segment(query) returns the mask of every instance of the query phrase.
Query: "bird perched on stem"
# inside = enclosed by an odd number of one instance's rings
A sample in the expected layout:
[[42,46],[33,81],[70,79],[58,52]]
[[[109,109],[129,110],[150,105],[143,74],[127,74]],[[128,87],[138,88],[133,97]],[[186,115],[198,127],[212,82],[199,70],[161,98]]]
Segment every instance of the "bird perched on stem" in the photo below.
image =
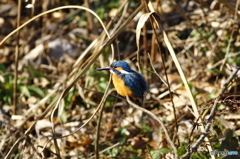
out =
[[147,92],[148,88],[147,83],[143,75],[136,72],[130,68],[127,62],[123,61],[117,61],[113,63],[108,67],[107,67],[96,69],[96,71],[107,70],[109,70],[113,75],[112,79],[114,86],[119,94],[124,97],[129,96],[133,98],[134,99],[138,99],[143,104],[145,96]]

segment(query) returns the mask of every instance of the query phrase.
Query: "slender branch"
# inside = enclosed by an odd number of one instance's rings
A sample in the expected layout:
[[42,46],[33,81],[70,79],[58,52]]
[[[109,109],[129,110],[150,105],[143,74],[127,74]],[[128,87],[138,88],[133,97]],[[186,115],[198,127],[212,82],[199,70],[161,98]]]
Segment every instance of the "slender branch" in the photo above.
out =
[[[98,50],[94,52],[94,56],[90,57],[92,59],[87,63],[86,63],[82,69],[81,73],[77,75],[77,76],[60,95],[57,96],[54,100],[47,108],[35,121],[32,126],[29,127],[22,136],[17,139],[13,145],[4,158],[6,159],[9,158],[22,139],[26,136],[33,130],[35,125],[37,121],[42,119],[59,103],[60,99],[64,98],[72,87],[89,69],[89,68],[96,60],[101,53],[104,48],[112,43],[115,38],[121,33],[124,28],[126,28],[126,25],[129,24],[141,9],[144,5],[142,3],[122,24],[110,38],[105,40],[103,45]],[[3,39],[0,42],[0,46],[10,37],[18,31],[37,18],[38,18],[46,14],[53,12],[57,10],[71,8],[82,9],[86,10],[87,9],[80,6],[64,6],[62,7],[58,7],[40,14],[32,18],[28,21],[23,24],[9,34]],[[75,131],[72,133],[75,133],[85,126],[91,119],[94,115],[95,116],[99,109],[97,109],[88,120]],[[63,138],[69,135],[64,135],[66,136],[56,137],[57,138]],[[95,15],[95,13],[91,12],[92,13]]]
[[[156,38],[156,41],[158,45],[157,46],[161,56],[163,68],[166,79],[166,83],[163,84],[167,84],[167,85],[169,92],[171,92],[171,86],[170,86],[166,68],[165,61],[164,57],[163,52],[160,46],[161,46],[161,42],[160,42],[159,38]],[[173,101],[173,95],[172,93],[169,93],[172,105],[171,105],[173,109],[174,119],[176,127],[175,127],[177,132],[178,131],[178,127],[177,118],[176,112],[175,105]],[[155,37],[159,37],[159,34],[158,36],[156,29],[157,31],[157,26],[155,26],[159,24],[155,23],[153,23],[157,21],[154,21],[154,17],[152,14],[150,17],[150,22],[154,32],[155,36]],[[145,5],[147,9],[149,13],[150,11],[150,9],[148,5],[146,5],[148,3],[145,1],[146,2]],[[163,24],[159,22],[160,27],[164,33],[164,31],[162,25]]]
[[190,151],[189,151],[180,158],[182,159],[188,158],[188,157],[192,154],[190,153],[195,152],[200,144],[208,134],[209,130],[211,127],[213,118],[217,109],[217,105],[220,99],[221,99],[221,95],[226,91],[229,84],[235,77],[240,69],[240,67],[237,67],[236,69],[228,79],[223,86],[223,88],[221,90],[220,94],[216,99],[212,108],[208,119],[207,118],[207,123],[205,127],[205,132],[201,134],[201,135],[197,141],[190,147]]
[[[18,71],[19,55],[19,45],[20,35],[20,31],[21,30],[17,31],[16,35],[17,35],[16,41],[17,41],[16,47],[15,60],[15,64],[14,77],[14,81],[13,96],[13,107],[14,105],[13,114],[15,114],[16,116],[17,110],[17,103],[18,105],[17,99],[18,101],[17,94],[17,90],[18,84],[17,86],[18,75]],[[18,8],[17,23],[17,29],[20,25],[21,15],[21,8],[22,4],[21,0],[18,0]]]
[[[119,142],[117,142],[117,143],[109,147],[108,147],[105,149],[99,152],[99,154],[101,154],[114,148],[122,144]],[[96,156],[93,156],[88,159],[91,159],[96,158]]]
[[137,109],[138,109],[144,112],[154,119],[155,120],[160,124],[165,134],[167,140],[171,146],[173,150],[175,158],[174,156],[175,159],[177,155],[177,150],[169,135],[167,130],[162,121],[154,114],[146,109],[143,108],[139,106],[132,102],[128,96],[126,98],[129,104]]
[[111,83],[111,77],[113,76],[110,76],[110,77],[107,88],[102,100],[101,101],[98,107],[99,107],[99,115],[96,131],[96,135],[95,150],[95,155],[96,157],[94,158],[98,159],[99,157],[99,142],[100,128],[102,116],[104,103],[106,99],[115,89],[112,89],[107,92],[108,89]]

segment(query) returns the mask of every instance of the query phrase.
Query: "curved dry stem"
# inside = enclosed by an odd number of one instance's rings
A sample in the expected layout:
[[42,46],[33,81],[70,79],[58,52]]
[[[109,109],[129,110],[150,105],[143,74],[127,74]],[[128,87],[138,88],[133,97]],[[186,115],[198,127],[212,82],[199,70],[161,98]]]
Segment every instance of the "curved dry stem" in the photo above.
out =
[[[159,28],[161,28],[164,40],[164,41],[175,64],[181,78],[184,84],[186,90],[188,94],[188,96],[191,102],[195,118],[198,119],[200,123],[203,123],[202,119],[199,114],[196,102],[194,98],[191,90],[187,80],[184,74],[184,73],[173,48],[166,33],[162,26],[161,21],[159,16],[155,13],[151,4],[151,2],[149,2],[148,5],[149,8],[152,14],[151,14]],[[206,143],[207,147],[209,151],[212,151],[212,147],[209,141],[209,139],[210,138],[206,137],[204,139]],[[202,133],[206,132],[205,131],[204,125],[202,124],[199,125]],[[214,158],[216,157],[212,156],[210,157]]]
[[82,6],[72,5],[67,5],[69,6],[65,6],[59,7],[46,11],[35,16],[20,26],[14,30],[9,34],[0,42],[0,46],[10,37],[16,33],[21,29],[32,22],[36,19],[50,13],[54,12],[58,10],[67,9],[73,9],[73,8],[77,9],[81,9],[89,12],[95,16],[98,20],[102,26],[106,33],[107,31],[101,19],[100,18],[95,12],[88,8]]
[[[91,13],[92,14],[96,17],[102,26],[104,30],[108,37],[109,39],[110,37],[110,36],[105,26],[99,16],[93,11],[92,10],[85,7],[79,6],[62,6],[64,7],[59,7],[45,12],[29,20],[34,20],[39,17],[52,12],[60,9],[75,8],[84,10]],[[53,121],[53,115],[54,113],[57,109],[61,100],[64,97],[63,94],[62,94],[56,104],[52,111],[50,118],[50,121]],[[57,142],[55,138],[56,137],[55,134],[55,128],[54,128],[55,126],[53,125],[52,129],[54,140],[53,138],[56,150],[56,152],[60,157],[60,152],[58,148]],[[64,90],[65,94],[70,90],[71,87],[72,89],[73,84],[74,84],[78,81],[76,80],[74,80],[74,82]],[[112,45],[111,44],[112,50],[114,50]]]
[[[110,45],[113,41],[121,32],[126,26],[126,25],[130,23],[135,16],[136,16],[143,6],[143,4],[141,4],[127,19],[127,20],[123,22],[123,23],[117,30],[110,38],[105,40],[103,45],[98,49],[100,50],[95,50],[95,51],[91,57],[89,57],[93,60],[91,60],[83,66],[80,73],[77,76],[61,94],[57,95],[57,96],[54,100],[47,108],[36,120],[33,124],[33,125],[28,128],[22,136],[17,139],[5,157],[5,158],[9,158],[9,157],[13,152],[22,139],[32,131],[37,121],[44,118],[52,109],[52,108],[58,104],[61,99],[65,97],[68,92],[79,79],[87,72],[90,67],[95,61],[101,53],[101,52],[106,46]],[[38,18],[44,14],[42,13],[43,14],[38,15],[31,19],[30,20],[19,27],[18,30],[21,29],[26,25],[33,21],[34,19]],[[17,30],[15,30],[12,32],[0,42],[0,46],[1,45],[11,36],[17,32]],[[65,6],[63,7],[59,7],[55,9],[50,10],[44,13],[50,13],[59,9],[64,9],[70,6]],[[87,124],[83,124],[78,130],[85,126]],[[73,7],[79,8],[81,6],[75,6]],[[92,116],[96,115],[97,110]],[[88,122],[91,120],[87,121]]]
[[103,108],[104,104],[103,104],[108,96],[116,89],[111,89],[108,93],[107,91],[111,83],[111,77],[113,76],[110,76],[109,82],[103,97],[98,107],[98,110],[100,110],[99,115],[97,126],[96,131],[97,131],[96,134],[95,150],[95,153],[96,159],[100,158],[99,157],[99,142],[100,128],[102,116]]
[[79,128],[72,132],[66,135],[60,137],[56,136],[53,136],[53,138],[49,139],[44,146],[42,152],[44,149],[51,140],[55,139],[59,139],[64,138],[77,132],[84,127],[90,122],[100,109],[108,96],[114,91],[116,90],[114,89],[110,89],[112,90],[107,91],[111,83],[111,79],[110,79],[107,87],[102,99],[97,108],[91,116],[87,119],[85,123],[80,126]]
[[[17,110],[17,106],[18,102],[17,97],[17,90],[18,82],[17,84],[18,76],[18,71],[19,55],[19,47],[20,35],[20,31],[18,31],[17,34],[17,42],[15,50],[15,60],[14,77],[13,98],[13,107],[14,105],[13,114],[15,114],[16,116]],[[21,0],[18,0],[18,6],[17,23],[17,27],[19,27],[21,18],[21,10],[22,4]]]
[[[194,153],[202,141],[206,138],[211,127],[213,118],[217,109],[217,103],[218,103],[220,99],[222,94],[227,90],[227,86],[228,87],[230,82],[235,78],[237,74],[240,69],[240,67],[238,67],[232,74],[225,83],[222,89],[221,90],[220,95],[216,99],[214,103],[209,116],[207,120],[207,123],[205,128],[205,132],[203,132],[197,141],[190,147],[190,151],[189,151],[182,156],[181,159],[183,159],[188,158],[191,154],[193,151]],[[211,155],[211,156],[215,158],[214,155]]]
[[144,112],[154,119],[155,120],[161,125],[161,127],[163,130],[165,134],[167,140],[171,146],[173,150],[175,158],[177,155],[177,150],[174,144],[170,138],[170,137],[166,128],[161,120],[154,114],[146,109],[143,108],[139,106],[132,102],[128,96],[126,98],[129,104],[137,109],[138,109]]

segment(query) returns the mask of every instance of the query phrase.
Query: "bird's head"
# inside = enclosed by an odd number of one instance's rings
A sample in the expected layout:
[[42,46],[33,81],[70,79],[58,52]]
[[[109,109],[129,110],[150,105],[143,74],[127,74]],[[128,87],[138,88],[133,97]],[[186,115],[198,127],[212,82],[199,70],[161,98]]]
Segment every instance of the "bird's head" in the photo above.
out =
[[108,67],[107,67],[96,69],[96,71],[107,70],[108,70],[112,73],[123,74],[127,74],[134,71],[129,67],[129,66],[127,62],[123,61],[117,61],[113,63]]

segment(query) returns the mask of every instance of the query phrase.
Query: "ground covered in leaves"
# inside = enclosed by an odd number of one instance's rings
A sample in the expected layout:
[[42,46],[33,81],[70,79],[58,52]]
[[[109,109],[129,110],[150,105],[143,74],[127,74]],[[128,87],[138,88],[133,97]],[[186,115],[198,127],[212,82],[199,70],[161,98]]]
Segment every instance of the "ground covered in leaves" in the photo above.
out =
[[[212,0],[187,1],[157,0],[152,2],[127,0],[89,1],[62,0],[50,1],[46,0],[32,1],[1,0],[0,5],[0,137],[0,158],[61,158],[137,158],[141,159],[150,158],[154,159],[163,158],[240,158],[239,138],[240,134],[240,95],[239,71],[240,61],[239,0]],[[142,73],[148,82],[149,90],[143,107],[154,114],[161,121],[162,125],[150,115],[135,108],[124,98],[118,95],[114,89],[108,72],[96,72],[95,69],[108,66],[114,60],[123,60],[128,62],[132,69]],[[228,152],[221,155],[215,155],[219,152]]]

